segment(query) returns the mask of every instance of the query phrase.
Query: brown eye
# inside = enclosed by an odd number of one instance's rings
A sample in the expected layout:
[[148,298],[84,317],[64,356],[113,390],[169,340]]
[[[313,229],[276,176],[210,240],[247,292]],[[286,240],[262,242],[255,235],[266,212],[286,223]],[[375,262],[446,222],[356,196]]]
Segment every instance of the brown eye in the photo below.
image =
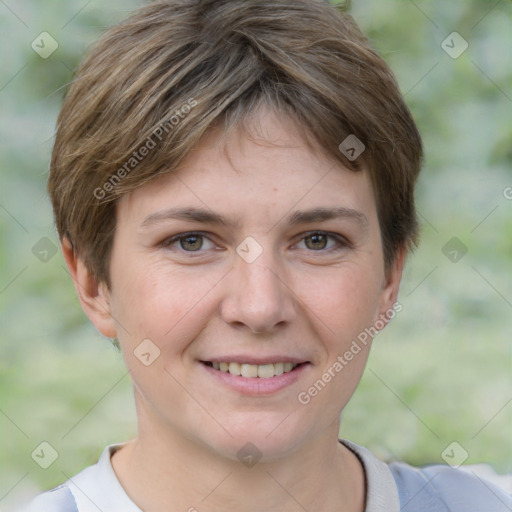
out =
[[203,245],[203,237],[200,235],[189,235],[184,237],[179,238],[180,247],[184,250],[194,252],[192,251],[197,251],[201,249]]
[[190,232],[186,233],[181,233],[170,238],[164,240],[161,245],[166,249],[182,254],[187,253],[191,256],[191,253],[198,253],[197,256],[203,255],[207,251],[215,249],[215,245],[205,234],[198,232]]
[[306,247],[313,250],[321,250],[326,248],[327,244],[328,236],[324,234],[319,233],[315,233],[304,238]]
[[320,254],[330,254],[339,251],[344,251],[353,247],[351,242],[344,236],[340,234],[329,233],[325,232],[311,232],[303,237],[297,245],[296,248],[308,251],[309,252],[316,252]]

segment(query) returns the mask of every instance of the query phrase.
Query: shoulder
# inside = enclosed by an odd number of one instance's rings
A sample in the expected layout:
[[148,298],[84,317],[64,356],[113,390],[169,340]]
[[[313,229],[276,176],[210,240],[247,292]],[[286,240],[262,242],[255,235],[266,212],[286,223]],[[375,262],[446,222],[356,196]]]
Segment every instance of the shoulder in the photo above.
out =
[[67,485],[64,484],[56,488],[38,495],[24,508],[19,512],[77,512],[78,508],[72,493]]
[[82,505],[82,493],[77,489],[76,484],[80,485],[80,488],[86,488],[88,484],[95,486],[99,483],[97,478],[101,466],[105,464],[105,460],[111,447],[107,447],[97,463],[84,469],[54,489],[39,494],[33,498],[28,505],[19,512],[81,512],[90,508]]
[[111,464],[111,455],[125,443],[107,446],[104,450],[97,463],[87,467],[55,489],[42,493],[34,498],[28,507],[19,512],[96,512],[100,511],[111,512],[141,512],[139,508],[132,502],[122,487],[115,474]]
[[409,512],[423,510],[461,512],[503,512],[512,510],[512,497],[495,485],[473,473],[443,465],[434,465],[421,468],[416,468],[404,463],[395,462],[389,465],[398,489],[402,512]]

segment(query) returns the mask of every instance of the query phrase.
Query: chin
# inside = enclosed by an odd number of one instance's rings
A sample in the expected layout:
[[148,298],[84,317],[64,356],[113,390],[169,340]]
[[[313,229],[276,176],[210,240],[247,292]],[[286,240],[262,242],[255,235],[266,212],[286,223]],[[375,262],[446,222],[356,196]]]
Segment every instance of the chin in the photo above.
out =
[[295,451],[300,444],[308,437],[307,427],[303,422],[297,424],[297,418],[292,418],[297,415],[288,413],[260,414],[262,413],[245,414],[243,418],[238,418],[236,422],[230,423],[228,430],[231,436],[223,431],[221,436],[203,441],[217,454],[229,459],[244,462],[244,457],[252,457],[252,461],[258,458],[257,462],[271,462],[284,457]]

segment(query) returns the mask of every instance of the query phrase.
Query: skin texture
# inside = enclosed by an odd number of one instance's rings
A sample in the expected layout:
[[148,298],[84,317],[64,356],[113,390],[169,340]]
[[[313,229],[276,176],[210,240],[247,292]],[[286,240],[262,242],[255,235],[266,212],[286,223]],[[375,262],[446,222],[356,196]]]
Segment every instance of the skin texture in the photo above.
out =
[[[139,427],[138,436],[113,456],[113,467],[128,495],[144,510],[187,510],[194,506],[198,511],[322,510],[364,510],[364,472],[356,457],[337,442],[341,412],[359,383],[370,349],[370,342],[305,406],[297,400],[299,392],[307,390],[349,347],[358,334],[374,324],[395,303],[405,256],[403,250],[386,276],[374,194],[367,172],[353,172],[307,146],[291,120],[263,110],[253,120],[252,136],[238,128],[222,139],[219,131],[210,131],[181,165],[179,172],[153,180],[118,201],[117,224],[110,266],[112,289],[95,282],[67,241],[63,240],[63,250],[84,310],[100,333],[119,340],[134,385]],[[308,362],[296,382],[272,394],[251,396],[229,388],[211,375],[200,361],[231,360],[235,356],[289,356]],[[355,209],[366,221],[357,220],[354,216],[290,225],[287,219],[293,212],[321,207]],[[233,221],[233,225],[161,218],[159,213],[170,208],[193,207],[217,213]],[[160,349],[160,356],[147,367],[133,354],[143,339],[149,339]],[[263,251],[256,260],[248,264],[235,250],[246,237],[252,237]],[[262,460],[248,468],[237,459],[237,453],[248,441],[257,447]],[[171,238],[198,230],[206,237],[187,244]],[[346,244],[333,237],[310,237],[318,231],[348,239]]]

